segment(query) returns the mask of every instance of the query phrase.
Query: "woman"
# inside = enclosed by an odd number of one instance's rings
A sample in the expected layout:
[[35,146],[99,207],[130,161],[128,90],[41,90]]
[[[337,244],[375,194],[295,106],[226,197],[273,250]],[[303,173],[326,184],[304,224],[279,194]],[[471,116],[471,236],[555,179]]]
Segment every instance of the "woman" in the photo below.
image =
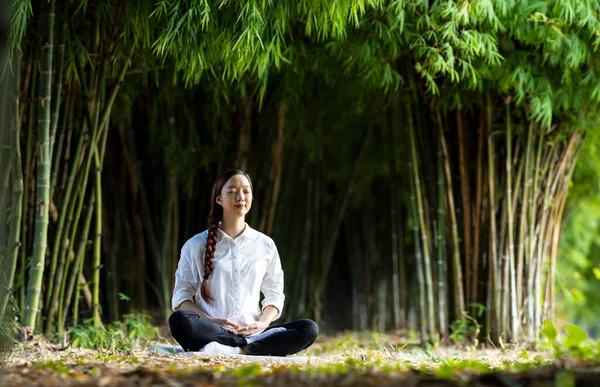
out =
[[[283,273],[277,249],[272,239],[250,227],[244,220],[251,207],[253,190],[250,177],[241,170],[230,170],[218,179],[213,188],[208,230],[189,239],[183,246],[177,270],[172,305],[174,311],[169,320],[172,335],[186,351],[199,351],[212,354],[238,354],[284,356],[296,353],[309,347],[315,340],[318,334],[318,327],[312,320],[304,319],[270,326],[271,322],[279,318],[284,304],[283,283]],[[265,296],[259,309],[260,291]]]

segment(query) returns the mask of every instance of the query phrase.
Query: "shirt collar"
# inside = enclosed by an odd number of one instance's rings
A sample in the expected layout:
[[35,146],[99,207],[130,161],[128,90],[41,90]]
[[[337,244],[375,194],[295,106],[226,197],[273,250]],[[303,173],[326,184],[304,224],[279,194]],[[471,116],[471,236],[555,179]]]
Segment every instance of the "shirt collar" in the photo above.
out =
[[[247,238],[251,240],[255,240],[257,238],[259,233],[248,225],[249,224],[245,223],[245,228],[243,232],[235,239],[243,238],[241,237]],[[226,236],[230,238],[219,226],[218,230],[217,243],[221,241]]]

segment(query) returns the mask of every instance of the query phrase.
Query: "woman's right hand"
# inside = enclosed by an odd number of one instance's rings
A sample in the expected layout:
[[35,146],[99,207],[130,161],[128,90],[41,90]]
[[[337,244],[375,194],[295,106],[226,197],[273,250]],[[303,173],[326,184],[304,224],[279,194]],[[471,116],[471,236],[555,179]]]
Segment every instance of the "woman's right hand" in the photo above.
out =
[[211,321],[219,325],[220,325],[226,329],[230,330],[236,333],[242,328],[237,324],[229,320],[222,318],[211,318]]

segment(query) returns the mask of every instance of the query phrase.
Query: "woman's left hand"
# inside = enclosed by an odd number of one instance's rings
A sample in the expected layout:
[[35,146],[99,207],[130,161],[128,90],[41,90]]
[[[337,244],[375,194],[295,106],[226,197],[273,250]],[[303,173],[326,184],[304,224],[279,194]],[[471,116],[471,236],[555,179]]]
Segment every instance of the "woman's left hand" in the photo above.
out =
[[238,330],[237,333],[242,336],[248,336],[260,333],[266,329],[269,325],[268,323],[260,321],[259,321],[255,323],[247,326]]

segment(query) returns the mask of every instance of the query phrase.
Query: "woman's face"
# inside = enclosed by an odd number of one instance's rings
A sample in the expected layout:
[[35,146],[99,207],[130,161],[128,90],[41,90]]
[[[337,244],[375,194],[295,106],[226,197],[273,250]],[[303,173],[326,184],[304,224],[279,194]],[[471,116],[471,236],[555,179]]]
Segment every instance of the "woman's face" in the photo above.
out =
[[249,180],[243,174],[238,174],[233,176],[226,182],[221,191],[220,195],[216,197],[216,202],[223,207],[224,214],[230,214],[236,216],[245,216],[251,208],[252,200],[252,191]]

